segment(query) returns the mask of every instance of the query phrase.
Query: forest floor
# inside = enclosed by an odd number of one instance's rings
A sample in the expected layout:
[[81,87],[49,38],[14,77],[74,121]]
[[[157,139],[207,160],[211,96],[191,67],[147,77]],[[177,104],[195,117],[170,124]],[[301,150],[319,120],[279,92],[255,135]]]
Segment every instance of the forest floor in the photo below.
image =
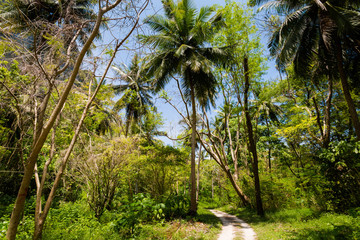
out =
[[227,213],[216,210],[210,210],[212,213],[220,219],[223,225],[222,230],[218,238],[220,240],[231,240],[236,239],[251,240],[255,240],[256,238],[256,234],[249,224],[248,224],[242,220],[233,215],[227,214]]

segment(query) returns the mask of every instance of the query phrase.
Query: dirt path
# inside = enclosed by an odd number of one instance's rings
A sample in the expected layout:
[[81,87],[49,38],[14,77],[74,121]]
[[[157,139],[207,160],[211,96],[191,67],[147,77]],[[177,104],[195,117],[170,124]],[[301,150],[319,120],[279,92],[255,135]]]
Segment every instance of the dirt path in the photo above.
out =
[[[227,214],[227,213],[216,210],[209,210],[222,221],[223,226],[222,231],[218,238],[218,240],[231,240],[235,239],[235,237],[240,235],[241,236],[243,240],[255,240],[256,238],[256,234],[250,226],[250,225],[246,223],[242,220],[233,215]],[[236,234],[239,233],[241,234]]]

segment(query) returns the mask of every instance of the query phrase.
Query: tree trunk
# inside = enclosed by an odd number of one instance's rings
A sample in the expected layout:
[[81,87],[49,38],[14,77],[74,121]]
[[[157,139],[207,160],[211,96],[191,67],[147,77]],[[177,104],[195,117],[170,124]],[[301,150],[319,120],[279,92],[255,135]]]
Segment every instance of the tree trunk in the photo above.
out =
[[211,197],[213,200],[214,196],[214,176],[213,178],[214,173],[212,170],[211,175]]
[[98,85],[94,92],[91,96],[89,94],[88,100],[77,126],[71,142],[68,147],[65,155],[62,160],[61,165],[58,171],[52,188],[45,205],[43,213],[39,214],[37,221],[35,223],[35,229],[33,239],[40,239],[45,221],[53,200],[55,196],[55,193],[59,184],[64,171],[68,160],[74,147],[86,116],[89,109],[98,92],[100,89],[110,67],[120,46],[121,45],[117,44],[114,50],[113,56],[112,56]]
[[185,177],[183,184],[184,188],[183,186],[183,194],[185,197],[186,193],[186,188],[187,184],[186,179]]
[[197,212],[196,191],[196,179],[195,158],[196,138],[196,107],[194,87],[193,82],[191,84],[191,94],[192,114],[192,122],[191,126],[192,130],[191,143],[191,178],[190,176],[191,182],[190,180],[191,184],[190,199],[191,197],[189,215],[194,216],[196,216]]
[[329,77],[328,96],[326,100],[325,114],[324,119],[324,134],[323,146],[326,148],[328,148],[330,141],[331,121],[330,123],[331,106],[332,94],[333,84],[332,79],[333,78]]
[[268,132],[267,136],[268,138],[268,165],[269,171],[271,174],[271,167],[272,169],[271,162],[271,149],[270,134],[270,129],[269,124],[267,116],[265,120]]
[[[62,109],[70,92],[77,76],[84,57],[98,33],[101,24],[103,20],[103,15],[114,8],[122,2],[122,0],[117,0],[112,4],[108,4],[104,7],[99,9],[94,27],[89,37],[83,46],[74,64],[74,68],[62,94],[61,95],[58,102],[44,128],[33,147],[28,159],[28,163],[25,169],[23,178],[9,223],[9,227],[6,236],[8,240],[13,240],[15,239],[20,218],[24,210],[26,196],[28,188],[30,184],[37,158],[49,133]],[[62,174],[63,173],[59,170],[52,189],[45,206],[43,215],[39,217],[38,222],[35,227],[34,235],[34,239],[38,239],[41,235],[43,226],[57,187]],[[129,33],[117,47],[117,48],[130,36],[138,22],[139,17],[134,26]]]
[[180,181],[176,180],[176,194],[179,195],[179,182]]
[[345,99],[346,100],[350,115],[357,138],[357,140],[360,140],[360,124],[355,105],[351,96],[346,74],[343,67],[342,47],[341,44],[340,39],[336,39],[336,54],[338,71],[339,71],[342,88]]
[[200,183],[200,166],[202,158],[202,151],[201,147],[203,146],[200,145],[198,160],[197,176],[197,183],[196,200],[198,203],[199,199]]
[[49,165],[51,163],[55,153],[55,143],[56,129],[58,125],[60,120],[61,115],[60,113],[53,128],[51,139],[51,145],[49,158],[46,162],[44,166],[40,184],[39,190],[37,193],[36,198],[35,217],[34,222],[35,220],[35,226],[36,226],[39,219],[39,217],[42,211],[41,197],[42,197],[43,190],[45,183]]
[[228,178],[230,181],[237,194],[240,198],[244,205],[244,206],[248,206],[250,205],[250,201],[248,197],[245,195],[237,184],[229,168],[227,167],[223,167],[223,169],[228,177]]
[[245,79],[244,102],[244,108],[245,114],[246,124],[248,135],[249,145],[250,151],[252,154],[252,163],[255,185],[256,204],[257,214],[263,217],[264,213],[262,202],[259,176],[258,167],[258,159],[257,152],[256,143],[254,139],[253,131],[250,114],[249,112],[248,99],[249,85],[250,87],[249,73],[248,60],[246,56],[244,59],[244,73]]
[[[73,71],[65,88],[58,102],[49,119],[38,138],[32,149],[30,154],[28,158],[26,167],[24,171],[24,175],[18,193],[11,216],[7,233],[7,240],[14,240],[16,236],[17,230],[18,225],[22,214],[23,213],[28,189],[33,175],[35,165],[37,158],[56,119],[58,115],[63,107],[73,85],[79,70],[84,57],[91,45],[93,40],[97,36],[98,32],[100,26],[102,21],[102,17],[105,12],[102,10],[100,10],[97,18],[95,26],[93,30],[88,39],[84,45],[75,63]],[[117,4],[121,3],[117,0]]]
[[[236,154],[237,154],[234,148],[234,144],[233,143],[231,131],[229,121],[230,114],[224,113],[226,114],[225,119],[225,125],[229,141],[229,147],[228,151],[230,151],[231,157],[233,161],[235,170],[233,176],[235,181],[239,180],[238,179],[238,163]],[[239,134],[238,130],[237,132],[237,136]],[[235,142],[235,144],[238,144],[238,142]]]

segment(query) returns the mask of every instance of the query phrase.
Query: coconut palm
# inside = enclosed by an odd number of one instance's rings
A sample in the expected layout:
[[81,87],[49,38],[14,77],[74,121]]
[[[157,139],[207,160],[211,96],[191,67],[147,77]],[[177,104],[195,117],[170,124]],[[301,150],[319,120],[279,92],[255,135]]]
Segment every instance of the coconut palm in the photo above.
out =
[[265,3],[262,8],[274,8],[278,11],[287,15],[282,23],[279,27],[272,35],[269,45],[271,54],[275,56],[279,64],[294,63],[296,73],[300,74],[312,71],[314,65],[322,64],[326,70],[339,77],[341,82],[343,93],[347,103],[353,125],[358,139],[360,139],[360,124],[355,105],[350,93],[348,78],[344,65],[345,61],[348,57],[349,50],[359,53],[358,49],[360,46],[359,36],[360,38],[360,1],[311,0],[304,0],[300,1],[290,0],[279,0],[275,1],[261,0],[251,0],[252,5]]
[[65,44],[69,44],[71,40],[77,31],[80,30],[80,42],[84,43],[93,26],[96,15],[91,8],[92,4],[92,1],[86,0],[65,0],[61,1],[53,0],[15,0],[13,1],[5,1],[1,3],[0,18],[0,26],[5,32],[10,33],[6,30],[10,30],[12,34],[26,34],[28,37],[29,47],[32,48],[32,42],[39,41],[37,48],[45,42],[44,36],[48,34],[60,38],[58,32],[60,28],[64,31],[61,32],[61,38],[63,38]]
[[125,109],[125,116],[126,120],[125,129],[125,135],[127,136],[129,132],[129,128],[132,122],[139,122],[139,118],[147,112],[147,106],[153,106],[152,98],[151,94],[153,93],[153,87],[150,81],[151,79],[146,75],[142,66],[143,65],[137,54],[135,54],[129,67],[127,67],[124,63],[122,67],[112,67],[117,72],[118,76],[123,82],[122,84],[112,85],[116,95],[122,95],[120,99],[115,103],[114,111],[118,112],[122,109]]
[[212,71],[214,64],[225,63],[228,59],[225,49],[213,47],[209,44],[209,41],[223,22],[220,14],[212,16],[213,12],[213,8],[209,7],[202,7],[199,12],[193,7],[193,3],[189,0],[181,0],[175,3],[173,0],[162,0],[165,16],[157,15],[147,18],[145,23],[154,31],[154,35],[140,36],[141,40],[155,49],[147,64],[148,71],[153,74],[155,78],[155,84],[156,90],[162,89],[169,81],[173,76],[177,74],[181,76],[181,85],[185,99],[192,105],[192,139],[191,162],[191,195],[190,214],[195,215],[197,211],[196,198],[195,169],[196,124],[196,101],[201,106],[208,108],[214,101],[217,83]]

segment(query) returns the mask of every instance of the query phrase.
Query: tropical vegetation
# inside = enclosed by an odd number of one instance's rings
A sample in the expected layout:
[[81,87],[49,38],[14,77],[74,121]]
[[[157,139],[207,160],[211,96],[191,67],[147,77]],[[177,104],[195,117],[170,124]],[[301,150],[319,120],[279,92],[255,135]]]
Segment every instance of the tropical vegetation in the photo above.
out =
[[0,0],[0,239],[216,239],[222,224],[209,210],[216,208],[238,216],[250,224],[257,233],[259,239],[360,239],[360,129],[359,116],[360,2],[323,0],[282,1],[250,0],[247,6],[228,0],[224,4],[197,8],[192,0],[161,0],[161,11],[144,17],[146,10],[154,1],[25,0]]

